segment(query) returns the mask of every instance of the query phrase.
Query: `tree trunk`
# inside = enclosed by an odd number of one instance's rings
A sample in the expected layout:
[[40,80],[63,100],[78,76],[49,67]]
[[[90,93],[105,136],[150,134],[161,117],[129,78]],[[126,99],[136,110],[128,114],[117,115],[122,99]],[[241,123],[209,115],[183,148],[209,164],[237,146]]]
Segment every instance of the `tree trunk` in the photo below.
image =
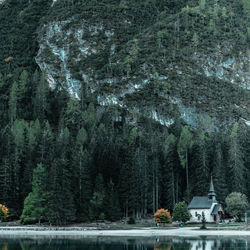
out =
[[145,187],[145,192],[144,205],[144,217],[147,213],[147,201],[148,203],[147,198],[147,190]]
[[158,177],[158,173],[156,173],[156,210],[158,210],[159,200],[159,192]]
[[189,189],[189,185],[188,170],[188,158],[187,149],[186,152],[186,175],[187,189],[187,198],[189,202],[189,195],[190,197]]
[[125,214],[126,212],[126,217],[128,217],[128,200],[126,200],[126,207]]
[[155,172],[153,168],[153,202],[152,200],[153,204],[153,213],[155,213],[156,212],[155,207]]
[[174,186],[175,188],[174,175],[174,171],[172,166],[172,186],[171,184],[172,188],[172,194],[173,208],[175,204],[175,190]]
[[176,181],[176,203],[178,203],[178,197],[179,199],[178,194],[179,190],[178,192],[179,179],[179,175],[177,172]]

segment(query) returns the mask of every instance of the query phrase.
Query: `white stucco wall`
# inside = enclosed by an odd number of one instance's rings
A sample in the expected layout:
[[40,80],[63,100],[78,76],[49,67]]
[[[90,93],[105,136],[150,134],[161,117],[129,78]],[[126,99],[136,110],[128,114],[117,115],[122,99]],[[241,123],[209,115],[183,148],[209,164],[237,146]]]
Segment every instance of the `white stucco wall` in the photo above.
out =
[[[209,222],[213,222],[213,219],[211,215],[210,214],[210,209],[190,209],[189,212],[191,216],[190,221],[191,222],[201,222],[202,218],[202,212],[204,212],[206,221]],[[195,215],[197,214],[196,213],[200,215],[200,217]]]
[[189,213],[191,214],[190,222],[201,222],[202,218],[200,215],[200,221],[198,216],[196,216],[196,213],[202,215],[202,212],[204,212],[205,216],[206,222],[214,222],[214,216],[212,215],[211,214],[213,210],[214,206],[218,203],[213,203],[210,209],[189,209]]

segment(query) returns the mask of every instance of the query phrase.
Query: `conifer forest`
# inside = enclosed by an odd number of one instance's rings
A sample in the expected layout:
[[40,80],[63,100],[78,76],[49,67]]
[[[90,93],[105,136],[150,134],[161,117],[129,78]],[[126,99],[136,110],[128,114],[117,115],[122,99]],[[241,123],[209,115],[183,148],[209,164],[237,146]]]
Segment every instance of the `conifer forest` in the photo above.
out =
[[250,201],[250,104],[249,47],[250,35],[249,18],[250,4],[249,0],[88,0],[2,0],[0,4],[0,203],[9,208],[9,220],[21,219],[23,223],[33,223],[37,218],[58,225],[75,222],[94,221],[100,219],[115,221],[125,217],[144,218],[153,214],[159,207],[172,211],[175,204],[182,201],[190,202],[193,196],[207,195],[212,175],[217,199],[223,205],[227,195],[234,191],[244,193]]

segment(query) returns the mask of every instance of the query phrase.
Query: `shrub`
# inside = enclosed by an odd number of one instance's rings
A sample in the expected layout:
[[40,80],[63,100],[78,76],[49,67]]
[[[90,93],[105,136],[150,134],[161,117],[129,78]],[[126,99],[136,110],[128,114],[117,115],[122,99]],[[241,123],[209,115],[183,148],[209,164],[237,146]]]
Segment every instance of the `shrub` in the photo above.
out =
[[33,217],[27,217],[21,220],[21,222],[22,224],[27,225],[36,224],[37,222],[37,218]]
[[226,209],[228,213],[230,213],[234,214],[239,222],[241,221],[242,216],[246,211],[249,205],[248,202],[246,195],[239,192],[233,192],[227,196],[225,202],[226,200]]
[[99,216],[99,220],[104,221],[105,217],[105,214],[102,212]]
[[156,213],[154,214],[155,220],[155,222],[160,223],[171,223],[172,221],[172,219],[169,211],[167,210],[169,209],[165,209],[161,208],[162,209],[158,209]]
[[188,210],[187,206],[185,202],[180,202],[176,204],[175,204],[173,212],[173,220],[176,221],[184,222],[184,223],[188,221],[190,218],[188,211]]
[[8,215],[6,219],[5,220],[5,221],[9,221],[18,220],[19,219],[19,215],[18,215],[17,211],[11,208],[9,208],[8,211]]
[[1,204],[0,205],[0,220],[3,220],[7,218],[8,216],[8,208],[5,206]]
[[135,224],[135,219],[132,217],[130,217],[127,223],[130,224]]
[[202,212],[202,227],[201,225],[200,229],[207,229],[206,226],[206,221],[204,212]]

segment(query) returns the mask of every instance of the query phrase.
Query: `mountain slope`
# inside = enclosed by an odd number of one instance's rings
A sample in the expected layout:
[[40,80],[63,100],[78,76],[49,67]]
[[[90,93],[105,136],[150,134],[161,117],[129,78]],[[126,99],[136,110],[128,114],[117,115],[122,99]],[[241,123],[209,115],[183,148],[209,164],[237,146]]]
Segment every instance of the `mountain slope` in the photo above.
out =
[[[104,1],[99,3],[81,1],[72,5],[67,5],[62,1],[57,1],[51,10],[48,21],[39,32],[39,43],[40,47],[36,60],[42,70],[47,72],[50,85],[54,87],[59,85],[65,88],[73,96],[79,99],[81,90],[95,95],[99,104],[104,105],[114,104],[124,108],[153,118],[166,125],[170,125],[177,111],[188,125],[197,125],[199,120],[204,121],[211,117],[215,127],[241,119],[249,120],[249,93],[250,85],[249,62],[249,53],[247,31],[247,15],[245,15],[242,3],[203,1],[197,7],[193,1],[183,1],[180,6],[173,10],[163,3],[161,4],[166,7],[161,9],[154,1],[141,1],[134,3],[127,1],[123,1],[118,4]],[[61,15],[64,10],[66,15]]]

